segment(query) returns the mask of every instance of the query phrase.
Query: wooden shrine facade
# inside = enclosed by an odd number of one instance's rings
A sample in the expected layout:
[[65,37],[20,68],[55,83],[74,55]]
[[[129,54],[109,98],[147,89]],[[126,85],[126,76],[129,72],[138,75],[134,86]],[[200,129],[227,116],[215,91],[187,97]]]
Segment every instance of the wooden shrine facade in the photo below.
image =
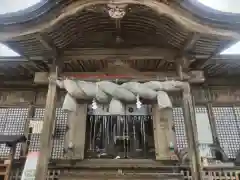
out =
[[[175,80],[183,82],[179,92],[169,92],[174,105],[173,112],[173,119],[166,110],[162,112],[155,108],[155,102],[147,102],[153,106],[152,117],[154,133],[155,159],[162,162],[171,158],[168,147],[169,139],[177,138],[178,148],[188,147],[189,163],[192,179],[199,180],[203,178],[202,169],[199,155],[197,130],[198,116],[204,119],[208,116],[213,142],[223,148],[229,159],[236,158],[239,141],[239,94],[240,90],[237,78],[240,73],[239,56],[224,56],[218,54],[224,49],[240,40],[238,15],[222,14],[220,19],[218,14],[207,8],[200,7],[192,1],[148,0],[143,1],[133,0],[120,1],[94,0],[57,0],[51,1],[43,0],[27,10],[12,14],[0,15],[0,41],[20,54],[20,57],[0,57],[0,79],[1,97],[0,102],[1,120],[5,122],[2,128],[2,133],[15,132],[28,136],[30,127],[36,124],[43,124],[41,135],[37,130],[31,133],[29,151],[40,151],[36,174],[36,180],[44,180],[49,168],[58,168],[64,158],[64,148],[73,142],[75,151],[70,159],[83,160],[80,168],[86,168],[86,164],[95,165],[95,161],[84,161],[87,109],[87,102],[81,100],[77,112],[68,114],[61,110],[62,100],[66,92],[60,91],[55,82],[56,80],[71,76],[77,79],[92,81],[108,80],[118,83],[133,81],[143,82],[152,81],[164,81]],[[171,136],[169,132],[175,129],[163,123],[173,121],[176,129],[176,137]],[[122,164],[115,164],[115,171],[130,161],[122,161],[121,160]],[[15,121],[16,115],[22,122],[19,128]],[[147,166],[161,166],[152,160]],[[77,165],[72,162],[63,167],[74,167]],[[23,145],[24,150],[21,155],[26,155],[27,146]],[[144,162],[136,161],[133,165],[139,164],[144,166]],[[100,163],[100,170],[105,165]],[[70,118],[72,123],[66,125]],[[227,142],[229,148],[224,147]],[[110,162],[107,166],[114,166]],[[120,174],[124,174],[120,168]]]
[[[239,150],[238,142],[240,138],[238,134],[239,130],[237,129],[240,124],[239,120],[240,116],[239,111],[240,108],[239,103],[238,86],[205,86],[200,85],[196,86],[192,86],[192,93],[195,104],[195,114],[204,113],[207,115],[211,130],[213,143],[219,143],[233,163]],[[1,129],[1,133],[16,134],[21,134],[23,133],[30,138],[29,151],[38,151],[40,147],[40,131],[34,131],[29,137],[29,127],[33,127],[32,123],[36,120],[36,124],[40,124],[43,122],[47,95],[47,89],[42,87],[38,88],[18,89],[1,89],[1,121],[4,125]],[[82,165],[77,164],[73,165],[70,159],[84,159],[84,148],[78,147],[78,153],[74,154],[78,157],[67,157],[64,151],[66,143],[67,122],[69,118],[68,114],[60,109],[64,98],[65,92],[60,90],[56,99],[56,120],[54,130],[54,134],[51,139],[51,147],[49,151],[51,158],[49,168],[59,169],[64,164],[65,167],[77,167]],[[187,143],[182,106],[182,96],[178,93],[170,95],[174,105],[173,112],[173,120],[175,124],[175,128],[177,145],[179,150],[188,147]],[[85,144],[85,128],[87,127],[82,124],[75,124],[77,132],[80,133],[76,136],[76,140],[72,139],[75,143]],[[9,151],[5,146],[1,146],[1,158],[7,157]],[[86,122],[86,116],[83,116],[84,112],[81,112],[81,121],[77,118],[78,123],[82,123]],[[24,146],[18,146],[16,160],[20,158],[20,149],[23,148],[25,153]],[[162,141],[161,138],[157,139],[155,137],[155,141]],[[79,128],[83,128],[81,132]],[[215,142],[217,138],[219,142]],[[159,157],[160,159],[167,157]]]

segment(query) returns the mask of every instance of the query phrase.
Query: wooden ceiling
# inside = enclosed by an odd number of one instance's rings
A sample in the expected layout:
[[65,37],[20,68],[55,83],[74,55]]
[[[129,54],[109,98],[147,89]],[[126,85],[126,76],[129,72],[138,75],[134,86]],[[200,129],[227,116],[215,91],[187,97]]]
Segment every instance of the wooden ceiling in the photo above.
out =
[[[88,6],[72,14],[67,16],[57,23],[41,31],[30,32],[33,28],[40,27],[41,23],[51,22],[54,14],[56,19],[63,16],[66,10],[69,10],[74,4],[81,2],[76,0],[55,0],[39,4],[40,7],[34,10],[35,16],[31,16],[26,13],[26,16],[10,16],[0,17],[0,37],[11,37],[3,39],[3,43],[22,55],[22,57],[16,58],[10,58],[2,57],[0,60],[0,76],[9,79],[15,78],[24,79],[33,77],[34,72],[39,71],[48,71],[49,66],[54,58],[62,62],[63,71],[83,72],[94,71],[107,67],[109,62],[119,59],[133,68],[142,71],[175,71],[175,60],[183,57],[189,59],[187,67],[189,70],[194,69],[204,69],[207,75],[211,76],[222,75],[236,75],[240,73],[237,56],[232,57],[228,56],[216,56],[220,51],[237,41],[238,33],[221,29],[214,29],[205,33],[203,29],[197,32],[190,28],[186,28],[173,17],[165,13],[160,14],[151,8],[144,5],[129,3],[126,9],[126,14],[121,20],[117,20],[110,17],[108,13],[108,8],[106,4],[101,4]],[[168,5],[163,6],[180,12],[180,6],[177,2],[171,3],[170,0]],[[182,15],[190,18],[189,12]],[[196,23],[203,24],[202,20],[198,22],[195,18]],[[17,29],[20,35],[16,35],[16,29]],[[213,30],[217,33],[214,36]]]

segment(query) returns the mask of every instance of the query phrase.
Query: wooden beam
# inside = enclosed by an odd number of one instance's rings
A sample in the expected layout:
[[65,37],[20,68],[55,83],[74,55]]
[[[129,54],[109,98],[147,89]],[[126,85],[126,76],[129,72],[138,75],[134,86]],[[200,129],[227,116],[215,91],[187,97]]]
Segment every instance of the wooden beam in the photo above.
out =
[[30,61],[26,58],[21,56],[11,57],[5,57],[1,56],[0,59],[0,63],[4,63],[11,62],[16,63],[14,62],[18,63],[26,62]]
[[[67,62],[73,60],[102,60],[106,59],[113,60],[119,59],[128,60],[132,60],[161,59],[165,59],[171,61],[175,60],[175,56],[180,52],[178,50],[174,49],[158,48],[141,47],[137,48],[130,48],[126,49],[118,48],[78,48],[65,50],[62,54],[61,59],[65,62]],[[25,57],[0,57],[0,62],[17,62],[22,63],[20,62],[37,61],[46,59],[44,57],[49,57],[50,59],[51,54],[45,54],[45,56],[43,57],[39,56]],[[55,49],[54,52],[56,51]]]
[[126,49],[118,48],[82,48],[70,49],[63,52],[62,57],[66,63],[66,61],[77,60],[102,60],[106,59],[113,60],[117,59],[128,60],[135,60],[156,59],[165,59],[174,60],[175,56],[178,54],[178,50],[174,49],[156,48],[142,47],[138,47],[140,48],[130,48]]
[[90,81],[103,80],[114,80],[118,79],[119,81],[123,80],[124,81],[134,80],[142,82],[147,81],[156,80],[160,81],[171,80],[181,80],[188,81],[192,83],[201,83],[205,81],[205,79],[203,71],[190,71],[190,72],[182,74],[182,78],[179,78],[176,72],[161,72],[163,73],[155,72],[138,72],[140,73],[134,75],[122,74],[113,74],[101,72],[87,73],[67,73],[67,72],[62,74],[62,76]]
[[[0,88],[3,89],[9,88],[12,89],[25,89],[42,88],[46,88],[47,83],[39,84],[35,83],[31,80],[20,80],[22,81],[14,80],[9,80],[0,79]],[[229,78],[227,77],[213,77],[207,78],[205,79],[207,80],[202,83],[200,83],[203,87],[212,86],[234,86],[232,87],[240,86],[240,84],[239,80],[237,76]],[[155,78],[151,80],[157,80],[159,79]],[[96,77],[95,81],[98,80]],[[139,82],[143,82],[145,81],[141,81]],[[193,84],[195,83],[191,83],[191,85]],[[140,79],[143,80],[145,79]],[[171,79],[170,77],[169,79]]]
[[119,78],[124,77],[122,78],[127,77],[125,78],[130,77],[154,77],[152,76],[159,77],[167,77],[171,78],[172,77],[176,77],[177,73],[173,71],[163,72],[155,72],[143,71],[139,71],[139,72],[134,74],[134,75],[123,72],[122,74],[118,74],[105,72],[101,71],[102,72],[63,72],[60,76],[72,77],[81,78],[98,78],[111,77],[115,78],[115,77],[119,76]]
[[[192,83],[202,83],[206,80],[204,76],[203,71],[190,71],[188,74],[184,73],[182,78],[179,78],[176,72],[168,72],[164,73],[152,72],[139,72],[139,73],[135,75],[121,74],[113,74],[102,72],[83,72],[85,73],[77,72],[65,72],[61,74],[62,79],[63,78],[68,77],[68,78],[79,79],[87,81],[88,81],[108,80],[113,81],[117,80],[120,82],[129,81],[133,80],[142,82],[156,80],[160,81],[171,80],[183,80],[188,81]],[[47,84],[48,82],[48,73],[46,72],[36,72],[35,75],[34,82],[37,84]]]
[[[55,120],[56,103],[57,95],[57,87],[56,83],[50,81],[49,83],[45,110],[44,119],[41,136],[40,139],[40,153],[37,165],[36,174],[36,180],[42,180],[46,179],[48,168],[49,159],[51,154],[52,146],[52,134],[54,126]],[[54,64],[50,73],[50,78],[56,79],[57,77],[57,68]]]
[[[67,51],[65,51],[66,54],[61,57],[62,60],[66,62],[73,60],[79,59],[82,60],[95,60],[110,59],[114,60],[114,58],[122,59],[121,58],[121,57],[126,58],[123,60],[130,60],[134,58],[134,53],[135,55],[136,60],[154,59],[160,59],[164,58],[168,61],[175,61],[175,56],[173,56],[179,52],[177,50],[173,50],[161,48],[148,48],[149,52],[149,53],[141,51],[147,48],[135,48],[135,51],[131,51],[132,57],[130,57],[126,54],[129,50],[123,49],[118,52],[123,53],[121,54],[114,55],[114,49],[83,49],[79,48],[81,49],[74,49]],[[45,58],[41,56],[32,56],[27,58],[20,56],[18,57],[0,57],[0,64],[9,62],[10,63],[23,63],[33,61],[44,61]],[[236,55],[232,54],[234,55],[219,55],[212,57],[211,61],[210,62],[215,64],[216,63],[240,63],[240,55]],[[209,57],[210,56],[204,55],[197,55],[196,58],[199,61],[203,61]],[[50,57],[50,54],[47,54],[47,57]],[[139,52],[136,52],[137,49],[139,49]],[[130,53],[131,49],[129,49]],[[153,53],[150,55],[148,54]],[[80,53],[83,52],[83,54]]]
[[191,170],[192,178],[194,180],[201,180],[202,178],[201,164],[198,146],[197,131],[197,127],[196,123],[194,106],[190,89],[191,89],[189,84],[187,83],[186,83],[184,88],[183,89],[183,110],[185,127],[188,143],[188,151],[190,159]]

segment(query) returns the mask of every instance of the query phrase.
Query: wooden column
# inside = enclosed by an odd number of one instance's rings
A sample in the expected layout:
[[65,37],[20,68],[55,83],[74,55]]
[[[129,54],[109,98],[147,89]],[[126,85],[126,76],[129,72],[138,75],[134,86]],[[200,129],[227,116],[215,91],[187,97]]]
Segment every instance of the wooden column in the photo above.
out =
[[66,135],[66,140],[67,156],[70,156],[72,160],[73,159],[84,159],[85,141],[86,126],[87,110],[87,104],[79,104],[76,112],[71,112],[69,113],[68,124],[69,129]]
[[51,154],[52,146],[52,134],[55,122],[56,101],[57,97],[57,86],[55,82],[51,81],[51,79],[57,79],[57,68],[54,64],[50,73],[50,79],[49,83],[45,110],[44,119],[41,136],[40,137],[40,154],[38,160],[36,172],[36,180],[45,180],[47,175],[49,159]]
[[216,124],[213,112],[212,104],[210,103],[208,103],[207,106],[208,113],[210,126],[211,128],[213,139],[214,144],[219,145],[220,145],[218,138],[218,136],[216,128]]
[[175,144],[175,140],[172,129],[172,109],[169,108],[160,110],[157,105],[154,105],[153,110],[153,119],[154,139],[156,156],[156,160],[170,160],[172,155],[172,153],[170,150],[170,143],[171,141],[174,145]]
[[200,159],[198,146],[197,129],[196,121],[195,116],[195,112],[192,97],[190,90],[190,86],[189,83],[185,83],[183,91],[183,110],[185,126],[186,134],[187,134],[188,144],[189,151],[188,151],[191,162],[191,167],[192,179],[195,180],[201,180],[202,178],[201,167],[201,163]]
[[30,127],[30,122],[34,115],[34,102],[30,102],[32,103],[29,106],[28,114],[27,118],[25,122],[24,129],[24,134],[27,139],[27,141],[23,143],[21,156],[26,157],[28,152],[28,148],[30,143],[30,134],[29,136],[30,131],[29,133],[30,128],[29,125]]
[[6,171],[6,173],[4,177],[4,180],[9,180],[11,175],[12,168],[15,154],[16,154],[16,144],[14,144],[10,149],[10,153],[7,161],[5,161],[4,163],[5,165],[5,162],[7,162]]

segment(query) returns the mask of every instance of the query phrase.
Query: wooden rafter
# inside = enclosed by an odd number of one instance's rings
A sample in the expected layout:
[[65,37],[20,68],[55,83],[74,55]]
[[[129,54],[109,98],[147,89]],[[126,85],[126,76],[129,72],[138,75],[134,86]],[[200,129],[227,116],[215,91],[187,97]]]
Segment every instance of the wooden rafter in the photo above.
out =
[[192,32],[194,33],[190,33],[189,36],[183,46],[180,52],[180,54],[177,58],[175,62],[176,63],[176,67],[178,74],[182,80],[183,76],[182,78],[183,74],[182,76],[183,69],[188,69],[191,63],[192,63],[192,59],[189,59],[189,57],[191,58],[188,53],[192,50],[193,46],[195,45],[197,40],[200,38],[200,34],[198,33]]
[[[132,3],[136,4],[137,3],[148,6],[161,15],[165,15],[171,17],[171,19],[178,23],[183,29],[188,30],[192,32],[197,32],[199,33],[217,36],[225,38],[233,38],[240,39],[240,35],[239,33],[227,30],[219,29],[202,24],[194,20],[178,9],[169,6],[156,0],[148,1],[143,1],[129,0],[125,3]],[[53,16],[48,18],[47,17],[48,21],[44,21],[36,25],[29,24],[29,27],[19,25],[19,28],[16,28],[10,32],[8,31],[4,31],[0,32],[0,41],[5,41],[17,37],[25,35],[39,32],[43,32],[49,30],[59,23],[66,19],[68,17],[72,16],[81,11],[84,7],[95,4],[105,3],[109,3],[109,1],[105,0],[98,1],[94,0],[87,1],[87,0],[81,1],[75,1],[68,5],[67,5],[61,9],[62,13],[57,16],[52,15],[50,11],[49,14]]]
[[237,42],[238,41],[234,41],[232,42],[227,45],[226,44],[226,43],[219,44],[221,45],[207,58],[201,66],[201,69],[203,69],[203,68],[211,63],[213,58],[215,57],[213,56],[219,55],[217,54],[221,53],[221,51],[225,48],[227,47],[225,46],[229,47]]
[[182,54],[184,54],[192,49],[196,42],[200,37],[200,35],[201,34],[197,33],[193,32],[195,33],[190,33],[190,34],[186,42],[183,47],[182,52]]
[[45,35],[41,34],[37,34],[35,37],[37,38],[35,39],[38,39],[43,46],[44,47],[48,50],[52,52],[54,57],[55,56],[57,55],[57,48],[52,44],[54,43],[50,42],[49,37],[48,39]]

